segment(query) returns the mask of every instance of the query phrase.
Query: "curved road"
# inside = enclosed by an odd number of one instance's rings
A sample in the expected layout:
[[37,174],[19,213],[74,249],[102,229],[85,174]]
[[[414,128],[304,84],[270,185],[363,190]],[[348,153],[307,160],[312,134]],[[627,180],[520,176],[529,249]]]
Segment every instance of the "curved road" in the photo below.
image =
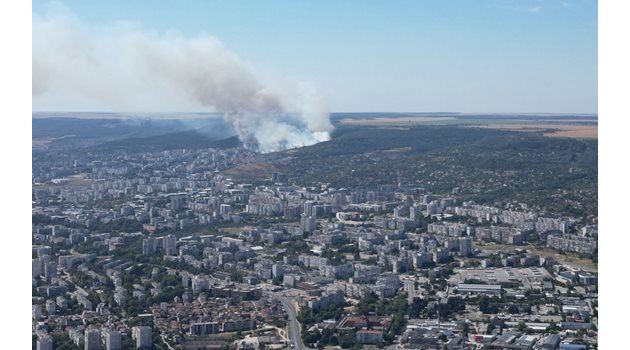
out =
[[301,335],[301,327],[297,319],[297,313],[293,304],[290,300],[282,296],[276,294],[275,297],[278,298],[287,312],[288,316],[288,323],[287,325],[289,338],[291,343],[295,345],[294,349],[305,350],[310,349],[302,342]]

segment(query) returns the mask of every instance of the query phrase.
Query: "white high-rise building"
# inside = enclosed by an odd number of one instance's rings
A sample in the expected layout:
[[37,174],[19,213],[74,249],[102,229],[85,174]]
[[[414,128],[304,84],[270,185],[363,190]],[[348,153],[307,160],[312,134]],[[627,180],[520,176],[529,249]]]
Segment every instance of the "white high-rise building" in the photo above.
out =
[[122,348],[122,340],[121,333],[117,331],[113,330],[106,330],[102,333],[104,333],[105,344],[106,350],[121,350]]
[[96,329],[90,329],[85,331],[84,344],[84,350],[100,350],[101,348],[101,334],[100,330]]
[[472,249],[472,238],[470,237],[464,237],[459,239],[459,243],[460,255],[465,256],[473,255],[472,254],[473,250]]
[[405,288],[405,289],[407,292],[407,300],[409,305],[411,305],[413,302],[414,297],[415,299],[415,291],[416,293],[415,286],[415,281],[411,280],[407,280],[404,282]]
[[132,336],[136,341],[136,348],[145,347],[152,347],[152,335],[151,328],[146,326],[138,326],[132,328]]
[[171,207],[173,211],[179,211],[183,209],[184,209],[184,201],[183,197],[179,196],[175,196],[171,197]]
[[164,251],[166,255],[173,256],[177,255],[176,242],[176,236],[172,235],[168,235],[164,237],[163,238],[163,245]]
[[208,285],[209,285],[207,278],[199,276],[194,276],[192,279],[192,287],[193,293],[197,294],[204,291],[208,289]]
[[284,275],[284,266],[281,264],[273,264],[272,267],[272,276],[275,278],[282,278]]
[[312,233],[316,228],[316,220],[314,217],[305,215],[306,214],[302,214],[301,225],[302,223],[302,228],[304,232]]
[[427,217],[429,217],[433,215],[439,214],[442,212],[439,203],[439,201],[431,201],[428,205],[427,203],[427,207],[425,215]]
[[220,215],[224,217],[230,214],[231,212],[231,205],[229,204],[221,204],[220,207]]
[[32,315],[33,319],[38,320],[40,320],[42,317],[41,309],[40,305],[33,305],[32,310]]
[[42,261],[38,258],[34,259],[32,259],[32,278],[36,278],[39,277],[42,273]]
[[52,350],[53,348],[53,340],[51,336],[47,334],[45,334],[39,336],[37,342],[37,350]]
[[311,200],[304,202],[304,213],[306,216],[310,216],[313,215],[312,210],[313,212],[313,207],[315,203],[314,201],[309,201]]
[[57,263],[50,261],[45,263],[44,264],[44,275],[46,279],[50,279],[52,278],[57,277],[57,267],[58,267]]
[[414,204],[414,205],[410,207],[410,219],[414,221],[415,221],[420,218],[421,209],[419,205]]
[[142,254],[145,255],[151,255],[156,252],[157,246],[157,242],[155,238],[153,237],[148,237],[142,240]]
[[46,301],[46,310],[50,316],[54,316],[56,313],[56,304],[54,300],[50,299]]

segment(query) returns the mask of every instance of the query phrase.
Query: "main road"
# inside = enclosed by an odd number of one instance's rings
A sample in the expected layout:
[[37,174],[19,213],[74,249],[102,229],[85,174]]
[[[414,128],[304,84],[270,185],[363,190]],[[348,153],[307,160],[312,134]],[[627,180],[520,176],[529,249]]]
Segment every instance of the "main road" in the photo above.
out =
[[[280,293],[276,292],[272,292],[267,289],[270,295],[279,300],[288,314],[288,321],[287,325],[289,341],[294,345],[293,349],[306,350],[316,350],[306,346],[303,342],[301,336],[301,326],[297,319],[297,313],[296,308],[294,304],[291,300]],[[388,350],[394,350],[398,349],[398,344],[393,344],[386,348]]]
[[297,319],[297,313],[294,304],[290,300],[285,297],[278,294],[274,294],[275,297],[279,299],[282,304],[288,315],[288,324],[287,324],[289,340],[294,345],[296,349],[302,350],[306,350],[310,349],[303,343],[301,336],[301,327]]

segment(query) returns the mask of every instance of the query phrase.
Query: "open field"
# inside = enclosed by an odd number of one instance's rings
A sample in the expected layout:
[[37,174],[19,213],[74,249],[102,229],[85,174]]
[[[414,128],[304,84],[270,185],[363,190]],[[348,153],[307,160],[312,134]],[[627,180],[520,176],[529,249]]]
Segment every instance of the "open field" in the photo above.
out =
[[503,251],[511,251],[515,249],[526,249],[529,253],[542,256],[552,256],[560,263],[579,268],[588,271],[597,272],[598,267],[591,259],[584,259],[572,253],[560,254],[555,250],[548,248],[538,248],[530,244],[527,244],[523,246],[517,246],[502,244],[495,244],[477,245],[474,246],[482,250],[494,252]]
[[56,137],[46,137],[32,138],[32,147],[35,148],[45,146],[55,141],[60,140],[67,138],[71,138],[75,136],[76,135],[62,135],[64,136]]
[[54,140],[50,139],[41,139],[35,140],[36,139],[32,140],[32,147],[36,147],[45,145],[50,143]]
[[346,118],[339,120],[339,124],[344,125],[369,126],[393,126],[410,125],[429,124],[433,122],[437,122],[450,120],[454,120],[454,117],[434,117],[412,116],[410,117],[386,117],[364,118],[357,119],[351,118]]
[[271,178],[272,172],[276,171],[275,167],[269,163],[255,162],[249,163],[241,164],[235,167],[222,171],[222,174],[227,177],[244,181],[251,181],[255,179],[267,178]]
[[241,231],[253,229],[255,227],[250,226],[247,226],[243,227],[230,227],[220,228],[219,230],[220,232],[224,232],[230,234],[234,234],[236,235],[240,233]]
[[543,134],[549,137],[564,137],[582,139],[597,139],[598,131],[597,126],[585,126],[584,128],[567,130],[561,130],[556,132],[548,133]]
[[584,119],[545,119],[545,122],[565,123],[594,123],[596,124],[598,122],[596,118],[592,119],[582,118]]
[[530,123],[519,124],[503,123],[496,123],[498,124],[470,125],[468,127],[484,128],[515,131],[536,132],[555,130],[550,132],[546,132],[542,135],[549,137],[564,137],[582,139],[597,139],[598,131],[598,125],[584,125],[562,124]]
[[91,185],[95,181],[88,179],[86,179],[79,175],[73,175],[66,178],[66,180],[62,183],[55,183],[49,182],[41,184],[35,184],[31,187],[34,189],[40,188],[61,187],[87,187]]

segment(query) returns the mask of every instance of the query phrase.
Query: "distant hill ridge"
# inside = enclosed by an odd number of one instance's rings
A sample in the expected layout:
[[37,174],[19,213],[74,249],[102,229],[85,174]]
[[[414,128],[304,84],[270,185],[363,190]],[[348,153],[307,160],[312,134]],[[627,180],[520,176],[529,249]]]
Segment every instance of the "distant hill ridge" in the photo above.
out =
[[98,146],[115,149],[135,148],[140,147],[164,149],[193,148],[210,148],[225,149],[237,147],[241,145],[241,143],[237,136],[233,136],[219,140],[213,139],[195,131],[184,131],[155,136],[135,138],[130,138],[107,142]]

